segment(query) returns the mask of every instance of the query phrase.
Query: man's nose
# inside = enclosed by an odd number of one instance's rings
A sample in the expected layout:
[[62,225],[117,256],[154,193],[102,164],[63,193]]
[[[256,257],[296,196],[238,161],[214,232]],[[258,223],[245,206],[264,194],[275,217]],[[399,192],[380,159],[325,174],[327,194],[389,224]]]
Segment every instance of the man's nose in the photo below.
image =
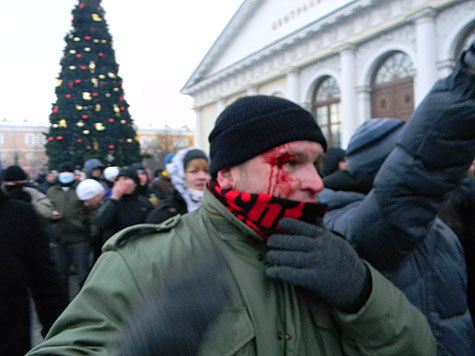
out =
[[323,181],[313,164],[310,164],[306,171],[306,173],[302,180],[302,190],[306,190],[311,191],[314,193],[318,193],[322,191],[324,187]]

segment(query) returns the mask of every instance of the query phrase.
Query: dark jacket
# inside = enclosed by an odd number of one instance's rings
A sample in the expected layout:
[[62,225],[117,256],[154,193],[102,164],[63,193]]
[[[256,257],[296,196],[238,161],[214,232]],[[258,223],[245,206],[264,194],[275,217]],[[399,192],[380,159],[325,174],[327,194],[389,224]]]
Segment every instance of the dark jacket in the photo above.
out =
[[323,178],[324,186],[331,189],[336,190],[350,191],[359,192],[365,194],[369,193],[372,188],[373,183],[374,175],[375,174],[371,175],[363,173],[355,174],[351,174],[347,171],[339,170]]
[[30,289],[41,325],[43,337],[67,304],[67,299],[65,291],[61,289],[59,279],[50,256],[47,237],[44,233],[39,218],[30,204],[8,198],[0,191],[0,264],[0,355],[7,355],[11,356],[24,355],[30,347],[30,312],[29,291]]
[[107,200],[99,210],[95,219],[97,227],[103,231],[103,242],[117,232],[126,227],[145,222],[146,217],[153,207],[144,197],[136,193],[122,196],[120,200],[111,199]]
[[378,172],[374,181],[373,190],[366,196],[357,193],[337,192],[332,194],[324,193],[320,195],[320,202],[329,203],[329,210],[324,219],[327,226],[346,236],[361,256],[381,271],[408,296],[409,300],[424,312],[440,345],[440,355],[473,356],[475,352],[475,334],[467,304],[465,263],[461,244],[451,229],[436,216],[447,195],[460,184],[475,155],[475,78],[459,64],[449,77],[436,83],[407,124],[403,127],[396,146],[388,156]]
[[188,212],[186,204],[181,195],[176,189],[172,189],[167,195],[148,215],[146,219],[146,223],[160,223],[175,215],[180,214],[182,215]]
[[[356,356],[367,355],[390,356],[401,355],[434,356],[436,351],[435,342],[425,317],[411,304],[397,288],[368,264],[372,282],[371,294],[365,305],[355,314],[341,313],[315,298],[310,299],[303,289],[267,277],[265,260],[258,257],[266,254],[265,240],[237,218],[209,192],[204,190],[203,207],[182,217],[174,217],[165,225],[144,225],[128,228],[108,240],[99,259],[81,291],[55,324],[44,343],[32,350],[28,355],[116,355],[116,348],[135,307],[144,305],[151,288],[164,289],[171,274],[181,276],[189,275],[189,271],[203,262],[201,256],[219,249],[225,260],[223,272],[231,290],[230,294],[234,296],[207,333],[200,347],[199,355],[236,356],[272,356],[283,355],[306,356]],[[178,326],[172,325],[168,334],[154,332],[157,338],[162,336],[165,344],[171,344],[187,333],[174,332]],[[188,327],[193,328],[196,322],[191,320]],[[181,308],[176,303],[171,308]]]

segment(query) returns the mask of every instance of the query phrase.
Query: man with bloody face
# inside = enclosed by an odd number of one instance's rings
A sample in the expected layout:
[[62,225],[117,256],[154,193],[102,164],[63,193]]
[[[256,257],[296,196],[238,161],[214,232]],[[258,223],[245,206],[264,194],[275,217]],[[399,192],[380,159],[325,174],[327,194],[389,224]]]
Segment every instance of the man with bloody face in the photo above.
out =
[[[157,355],[337,355],[436,355],[436,343],[426,319],[393,284],[360,258],[344,239],[331,233],[321,222],[326,207],[318,203],[318,195],[324,185],[315,167],[322,159],[327,146],[325,138],[310,113],[288,100],[265,96],[253,96],[239,99],[223,111],[210,135],[211,178],[204,189],[201,208],[182,216],[176,216],[158,225],[141,225],[123,230],[109,240],[81,292],[55,324],[46,341],[28,355],[63,354],[114,353],[128,320],[158,287],[158,312],[129,345],[137,345],[152,341]],[[216,321],[206,302],[222,294],[220,284],[216,282],[216,293],[208,284],[191,292],[186,286],[171,288],[176,279],[185,280],[195,269],[214,259],[221,261],[219,268],[209,276],[211,282],[219,273],[225,281],[230,296],[225,303],[215,302],[221,311]],[[197,328],[198,320],[204,321],[205,328]],[[179,276],[170,282],[170,275]],[[127,354],[142,354],[129,350]]]

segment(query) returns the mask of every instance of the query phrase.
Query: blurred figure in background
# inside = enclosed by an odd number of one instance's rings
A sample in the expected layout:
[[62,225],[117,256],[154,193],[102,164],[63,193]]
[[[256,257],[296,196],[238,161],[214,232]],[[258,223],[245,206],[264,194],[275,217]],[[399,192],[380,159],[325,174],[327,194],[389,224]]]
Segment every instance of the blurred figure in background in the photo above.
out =
[[129,168],[130,170],[135,171],[139,179],[139,185],[137,188],[137,192],[145,198],[154,206],[158,205],[159,200],[155,192],[151,189],[149,185],[150,181],[148,172],[146,168],[140,163],[133,163]]
[[205,184],[210,177],[209,172],[209,162],[208,158],[204,152],[195,148],[187,148],[179,152],[175,155],[169,168],[174,189],[170,191],[164,199],[148,216],[146,221],[149,223],[160,223],[175,215],[194,211],[201,206],[201,200]]

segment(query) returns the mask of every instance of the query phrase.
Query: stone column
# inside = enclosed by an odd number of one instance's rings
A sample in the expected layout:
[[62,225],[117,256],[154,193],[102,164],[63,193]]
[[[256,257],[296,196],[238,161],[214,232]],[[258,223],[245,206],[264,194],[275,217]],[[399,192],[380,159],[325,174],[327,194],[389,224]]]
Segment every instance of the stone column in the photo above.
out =
[[201,124],[201,113],[199,108],[193,106],[193,110],[195,114],[195,121],[194,140],[194,146],[198,148],[203,149],[203,146],[201,140],[202,133]]
[[415,105],[417,106],[433,85],[438,78],[436,59],[437,55],[436,46],[435,21],[434,20],[435,12],[430,9],[426,9],[418,14],[414,17],[416,37],[417,61],[417,78],[415,90]]
[[358,86],[356,90],[357,94],[358,116],[357,125],[358,127],[365,121],[371,118],[371,87],[368,85]]
[[352,46],[348,46],[343,48],[340,52],[341,78],[340,88],[341,94],[341,120],[342,124],[341,131],[341,143],[343,148],[346,147],[352,135],[358,126],[359,120],[357,116],[358,110],[357,111],[356,88],[356,75],[354,47]]
[[218,112],[218,116],[226,107],[226,102],[224,98],[220,98],[217,103]]
[[296,103],[300,103],[300,86],[299,69],[295,69],[297,68],[291,70],[286,73],[287,83],[287,95],[289,100],[294,102]]

